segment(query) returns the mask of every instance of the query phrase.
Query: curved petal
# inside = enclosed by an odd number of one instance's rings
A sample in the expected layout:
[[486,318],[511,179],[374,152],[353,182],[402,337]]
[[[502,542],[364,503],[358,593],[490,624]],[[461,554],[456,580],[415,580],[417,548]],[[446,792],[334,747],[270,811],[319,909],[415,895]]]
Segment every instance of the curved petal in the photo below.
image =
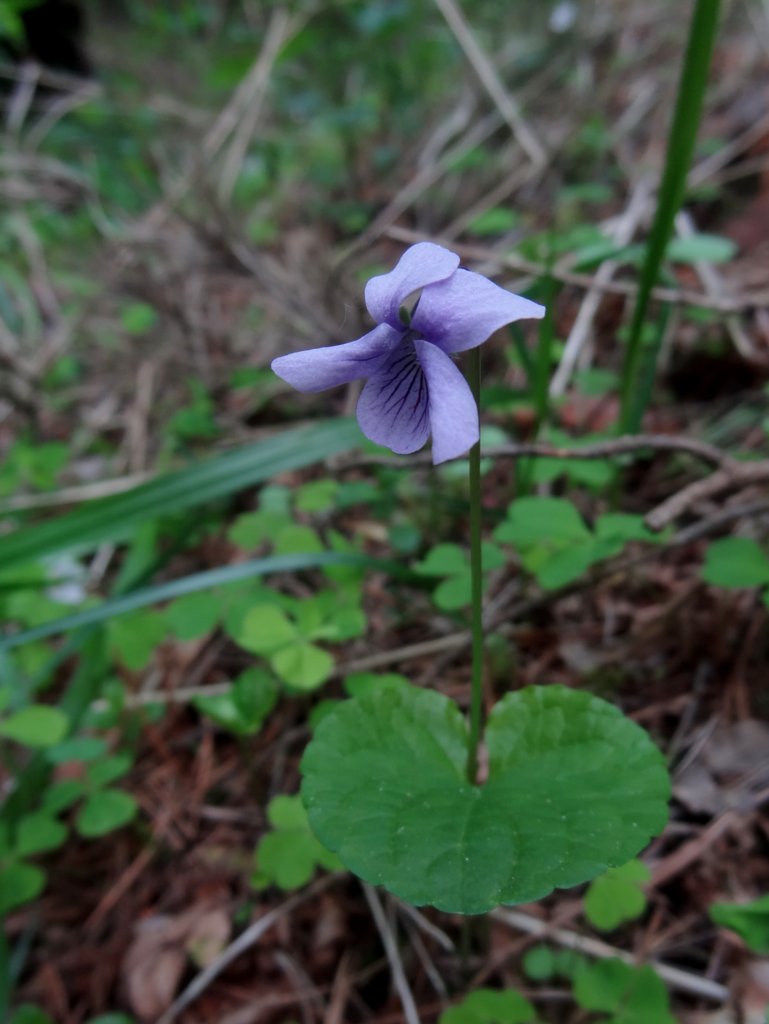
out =
[[406,250],[393,270],[386,274],[371,278],[365,288],[365,300],[368,311],[377,323],[386,323],[396,329],[402,328],[399,312],[402,304],[410,294],[427,286],[450,277],[459,265],[459,257],[448,249],[430,242],[420,242]]
[[425,287],[410,327],[446,352],[458,352],[475,347],[486,341],[498,328],[517,320],[527,318],[541,318],[546,311],[543,306],[501,288],[481,275],[465,270],[457,270],[450,278]]
[[293,353],[278,357],[270,364],[275,373],[293,387],[302,392],[319,392],[332,387],[370,376],[376,372],[382,361],[401,342],[402,334],[382,323],[373,330],[355,341]]
[[432,435],[433,462],[437,464],[464,454],[479,439],[479,418],[477,406],[465,377],[448,355],[436,346],[425,341],[415,341],[414,345],[426,379],[429,398],[429,418]]
[[360,396],[356,412],[362,431],[370,440],[388,447],[397,454],[410,454],[423,446],[428,438],[430,426],[427,385],[422,367],[417,357],[413,342],[405,341],[367,382]]

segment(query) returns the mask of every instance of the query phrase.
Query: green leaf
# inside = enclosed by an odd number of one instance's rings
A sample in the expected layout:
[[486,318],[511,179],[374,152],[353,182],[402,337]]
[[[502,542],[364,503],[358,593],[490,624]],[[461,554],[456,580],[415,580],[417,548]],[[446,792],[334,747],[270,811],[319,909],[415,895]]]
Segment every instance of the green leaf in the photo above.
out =
[[598,517],[595,524],[595,534],[598,539],[604,541],[643,541],[651,543],[659,543],[662,539],[659,533],[655,533],[645,526],[642,516],[626,513],[607,513]]
[[135,1024],[134,1018],[122,1013],[108,1013],[94,1018],[90,1018],[87,1024]]
[[265,670],[253,668],[247,670],[239,676],[228,693],[197,697],[194,702],[197,707],[221,726],[239,735],[253,735],[261,729],[264,720],[276,703],[279,690],[275,681]]
[[275,512],[267,510],[260,510],[255,512],[243,514],[235,520],[228,532],[228,538],[233,544],[246,550],[254,549],[267,541],[271,541],[276,532],[286,524],[286,514],[282,512]]
[[500,568],[505,565],[508,560],[503,550],[497,545],[491,542],[486,541],[482,541],[482,560],[484,572],[494,570]]
[[41,748],[53,746],[61,741],[69,728],[69,721],[66,715],[58,709],[44,705],[32,705],[17,711],[0,722],[0,735],[28,747]]
[[126,333],[136,336],[147,333],[156,323],[158,319],[158,314],[154,307],[144,302],[137,301],[124,305],[120,311],[120,321]]
[[613,706],[588,694],[553,685],[510,693],[491,711],[485,737],[489,758],[489,779],[480,787],[466,780],[467,726],[457,707],[440,693],[412,688],[382,690],[343,702],[320,722],[302,760],[302,793],[315,834],[356,874],[414,904],[430,904],[448,912],[481,913],[496,905],[535,901],[555,888],[576,885],[632,858],[666,822],[669,781],[662,757],[645,732]]
[[439,1024],[533,1024],[536,1019],[535,1009],[530,1002],[513,990],[478,989],[470,994],[459,1004],[444,1011],[439,1018]]
[[43,794],[42,805],[45,810],[53,814],[57,814],[68,808],[85,794],[86,790],[84,782],[79,779],[63,779],[48,786]]
[[124,753],[102,759],[89,764],[86,770],[87,779],[91,785],[97,787],[103,787],[123,776],[129,771],[133,763],[133,759],[130,754]]
[[451,611],[468,606],[471,602],[472,580],[470,570],[466,569],[463,573],[445,579],[436,587],[433,593],[433,601],[440,610]]
[[317,533],[311,527],[295,524],[289,524],[282,527],[274,537],[274,550],[276,554],[288,554],[318,552],[323,551],[324,546]]
[[642,914],[646,905],[646,898],[641,887],[650,880],[651,874],[647,866],[638,860],[631,860],[626,864],[610,870],[592,882],[585,896],[585,913],[588,919],[594,926],[603,930],[612,930],[625,921],[633,920]]
[[716,903],[709,908],[709,915],[715,923],[738,933],[753,952],[760,954],[769,953],[769,895],[764,895],[751,902],[742,904]]
[[707,548],[705,561],[702,571],[702,577],[706,582],[720,586],[734,588],[759,586],[769,582],[769,560],[759,545],[751,539],[738,537],[727,537],[711,543]]
[[165,611],[166,622],[171,632],[182,641],[197,639],[211,632],[217,624],[221,615],[221,600],[215,593],[191,593],[175,600]]
[[549,980],[560,976],[570,979],[574,977],[576,973],[587,961],[583,955],[572,949],[554,949],[545,945],[537,945],[528,950],[524,957],[523,966],[526,975],[533,980]]
[[131,670],[138,671],[146,667],[150,661],[156,649],[164,639],[166,631],[164,617],[155,611],[146,609],[109,621],[107,630],[110,648],[119,662]]
[[130,822],[135,816],[139,807],[131,795],[117,789],[103,789],[91,794],[82,805],[76,817],[76,828],[80,835],[86,838],[102,836]]
[[470,234],[480,237],[502,234],[509,231],[520,223],[520,214],[506,207],[493,207],[476,216],[467,226],[465,230]]
[[25,816],[18,822],[15,841],[15,852],[20,857],[25,857],[59,848],[65,842],[67,835],[67,828],[60,822],[49,814],[42,812],[35,812]]
[[464,572],[467,568],[467,556],[464,550],[456,544],[448,543],[443,543],[432,548],[427,554],[415,567],[415,571],[421,575],[436,576],[448,576]]
[[524,497],[513,502],[508,509],[508,519],[495,532],[495,538],[521,547],[542,543],[554,546],[592,539],[579,513],[572,503],[564,499],[545,497]]
[[570,546],[554,552],[541,562],[535,570],[538,582],[546,589],[558,589],[581,577],[600,556],[600,552],[591,540],[589,543]]
[[74,736],[67,739],[46,751],[46,759],[50,762],[58,765],[76,761],[84,762],[94,760],[106,754],[107,746],[104,740],[95,737],[79,736]]
[[233,700],[240,713],[242,721],[253,731],[258,730],[266,717],[273,709],[278,698],[279,688],[273,677],[266,671],[257,667],[253,667],[242,672],[235,681],[232,692]]
[[7,534],[0,539],[0,571],[57,552],[71,550],[92,550],[104,541],[123,538],[139,523],[178,513],[244,489],[288,470],[304,467],[354,447],[361,437],[357,424],[351,420],[332,420],[286,431],[262,442],[219,455],[182,470],[167,474],[131,490],[117,495],[89,502],[63,516]]
[[407,678],[397,673],[385,673],[381,674],[366,672],[348,674],[344,681],[344,689],[349,696],[356,697],[386,688],[401,688],[410,686]]
[[339,485],[336,480],[328,479],[308,482],[296,490],[295,505],[299,511],[314,513],[327,511],[333,507]]
[[297,643],[282,649],[272,656],[271,661],[272,668],[285,684],[293,689],[308,692],[315,689],[328,679],[334,667],[334,660],[332,656],[317,646],[307,643]]
[[605,1024],[677,1024],[669,1009],[669,997],[664,984],[650,966],[632,967],[616,959],[606,959],[593,964],[585,964],[576,974],[574,984],[574,995],[577,1002],[584,1010],[609,1011],[613,1016]]
[[523,960],[523,968],[526,975],[531,979],[537,981],[548,981],[555,977],[557,973],[555,952],[547,945],[538,945],[529,949],[525,954]]
[[240,626],[233,638],[238,645],[255,654],[267,655],[297,641],[297,629],[294,623],[290,621],[283,611],[275,605],[263,603],[254,605],[243,618]]
[[24,863],[11,863],[4,865],[0,864],[0,916],[36,898],[44,888],[46,880],[45,873],[38,867]]
[[268,818],[274,830],[263,837],[258,844],[255,856],[257,872],[252,882],[259,887],[272,883],[285,890],[292,890],[300,887],[310,880],[317,867],[323,867],[329,870],[337,870],[342,868],[338,858],[318,842],[309,827],[307,816],[299,796],[278,796],[271,801],[268,810]]
[[699,262],[715,264],[729,261],[736,255],[738,247],[735,242],[726,237],[705,233],[696,233],[686,237],[673,238],[667,247],[666,258],[672,262],[690,264]]
[[11,1019],[10,1024],[54,1024],[53,1019],[37,1007],[31,1004],[23,1004],[16,1009]]

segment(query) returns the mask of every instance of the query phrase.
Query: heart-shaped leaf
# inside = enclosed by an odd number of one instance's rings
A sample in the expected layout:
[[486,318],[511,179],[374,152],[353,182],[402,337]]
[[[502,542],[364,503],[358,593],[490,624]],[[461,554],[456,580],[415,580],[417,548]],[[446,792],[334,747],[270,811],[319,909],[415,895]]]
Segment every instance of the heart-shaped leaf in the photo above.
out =
[[414,904],[429,904],[450,912],[478,914],[498,905],[533,901],[557,888],[577,885],[631,859],[666,822],[669,781],[662,757],[646,733],[615,707],[591,695],[559,686],[531,687],[506,696],[491,712],[485,738],[489,756],[489,779],[482,785],[471,785],[465,776],[467,725],[458,708],[444,695],[411,687],[388,688],[345,701],[323,718],[304,756],[302,794],[314,833],[356,874]]

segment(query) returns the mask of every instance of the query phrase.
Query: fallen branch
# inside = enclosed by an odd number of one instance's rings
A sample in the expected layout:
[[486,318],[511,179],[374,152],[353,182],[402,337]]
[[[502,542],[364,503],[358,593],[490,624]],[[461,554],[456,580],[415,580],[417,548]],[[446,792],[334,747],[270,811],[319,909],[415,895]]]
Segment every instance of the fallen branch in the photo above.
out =
[[[743,467],[745,463],[740,462],[714,445],[681,436],[658,434],[638,434],[572,447],[563,447],[541,442],[525,442],[495,446],[482,450],[483,458],[509,458],[534,457],[585,460],[634,454],[644,450],[677,451],[689,454],[719,468]],[[338,467],[346,469],[372,465],[399,468],[409,468],[433,465],[430,452],[423,452],[409,457],[373,456],[339,460]]]

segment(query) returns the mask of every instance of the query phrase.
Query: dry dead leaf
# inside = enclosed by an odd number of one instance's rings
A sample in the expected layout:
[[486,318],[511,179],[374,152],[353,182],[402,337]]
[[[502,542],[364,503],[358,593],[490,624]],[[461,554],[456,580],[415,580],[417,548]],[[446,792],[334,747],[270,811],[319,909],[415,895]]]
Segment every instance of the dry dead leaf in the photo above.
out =
[[228,941],[231,933],[231,923],[229,915],[223,907],[209,909],[200,915],[194,923],[188,935],[185,946],[187,952],[191,960],[200,968],[210,965],[221,953]]
[[177,919],[161,916],[157,916],[142,921],[137,928],[137,934],[127,954],[122,968],[129,1002],[133,1012],[142,1020],[155,1020],[166,1010],[173,1000],[185,968],[187,958],[181,943],[182,936]]
[[197,967],[205,967],[219,955],[229,939],[231,928],[230,916],[224,907],[212,905],[211,900],[204,900],[179,915],[157,915],[141,921],[136,929],[136,934],[123,963],[122,973],[132,1011],[143,1020],[154,1020],[164,1012],[173,1001],[189,958]]

